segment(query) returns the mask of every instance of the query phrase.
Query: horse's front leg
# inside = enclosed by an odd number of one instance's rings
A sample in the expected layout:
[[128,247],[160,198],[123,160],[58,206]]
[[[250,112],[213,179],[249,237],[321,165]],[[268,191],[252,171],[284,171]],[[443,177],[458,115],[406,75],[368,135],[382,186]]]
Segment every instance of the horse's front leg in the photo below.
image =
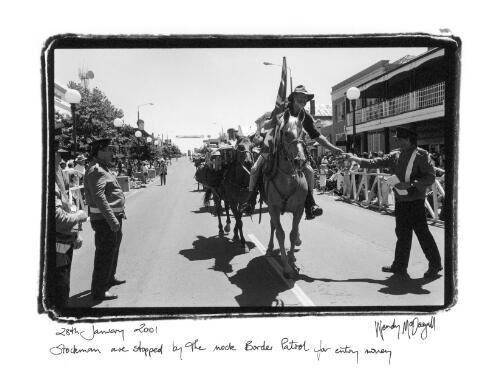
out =
[[237,210],[237,215],[236,222],[238,227],[240,238],[240,242],[242,247],[245,248],[246,246],[246,241],[244,237],[242,228],[243,226],[242,216],[242,212],[238,209]]
[[226,224],[224,228],[224,231],[228,233],[230,230],[230,224],[231,222],[229,210],[229,204],[227,200],[224,200],[224,206],[226,214]]
[[266,253],[266,255],[271,256],[274,250],[274,238],[275,228],[271,218],[270,223],[270,236],[268,246]]
[[285,246],[285,235],[280,219],[280,212],[277,206],[269,206],[269,210],[271,217],[273,225],[274,224],[276,236],[279,244],[284,277],[289,278],[296,274],[292,267],[290,265],[287,256]]
[[297,236],[295,241],[295,245],[297,246],[301,246],[302,242],[300,236],[300,231],[297,231]]
[[214,197],[214,204],[216,208],[217,218],[218,216],[218,221],[219,237],[224,237],[224,233],[222,224],[221,219],[221,200],[219,199],[215,199]]
[[239,233],[238,224],[236,204],[232,201],[230,203],[230,208],[232,212],[235,219],[235,225],[233,231],[233,239],[232,237],[233,242],[235,242],[239,240]]
[[304,211],[303,208],[301,210],[294,212],[293,216],[292,227],[290,234],[290,241],[291,245],[288,257],[290,262],[291,267],[298,273],[299,269],[295,264],[296,260],[294,252],[299,233],[299,224]]

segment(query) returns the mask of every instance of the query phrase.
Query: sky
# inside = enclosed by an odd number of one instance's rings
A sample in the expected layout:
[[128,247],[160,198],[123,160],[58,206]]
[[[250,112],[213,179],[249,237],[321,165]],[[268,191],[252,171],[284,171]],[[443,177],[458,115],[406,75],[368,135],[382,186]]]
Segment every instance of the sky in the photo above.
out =
[[[95,76],[90,82],[90,87],[97,87],[104,92],[115,107],[123,109],[125,123],[136,126],[138,106],[150,102],[154,104],[140,107],[140,118],[145,121],[145,130],[171,138],[177,135],[217,135],[221,129],[241,126],[243,133],[250,134],[255,130],[255,120],[264,113],[273,109],[281,76],[282,57],[286,57],[294,87],[302,83],[310,93],[315,93],[316,105],[331,104],[330,95],[331,87],[380,60],[394,61],[408,54],[415,55],[425,52],[426,48],[248,48],[224,49],[55,49],[55,80],[65,85],[70,81],[78,81],[78,68],[92,70]],[[271,62],[279,66],[265,66],[262,62]]]

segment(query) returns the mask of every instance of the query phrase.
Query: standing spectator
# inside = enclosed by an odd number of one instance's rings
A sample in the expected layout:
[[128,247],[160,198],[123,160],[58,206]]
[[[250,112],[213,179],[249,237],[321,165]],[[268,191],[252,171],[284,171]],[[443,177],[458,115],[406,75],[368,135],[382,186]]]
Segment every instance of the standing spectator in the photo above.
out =
[[166,184],[167,167],[164,161],[162,161],[159,168],[160,179],[161,183],[160,185],[162,185]]
[[360,163],[361,167],[389,167],[393,169],[394,175],[391,180],[393,184],[396,197],[395,213],[396,219],[396,233],[397,239],[394,260],[391,266],[384,266],[381,271],[402,275],[406,275],[410,255],[413,231],[415,233],[429,263],[428,270],[424,273],[424,278],[434,278],[442,269],[440,254],[434,239],[428,228],[424,204],[427,188],[435,181],[435,175],[428,152],[416,146],[417,136],[415,130],[398,127],[395,135],[400,148],[392,152],[384,158],[371,159],[363,159],[348,155],[350,160]]
[[67,168],[67,162],[61,159],[62,160],[59,163],[60,168],[61,172],[63,178],[64,186],[66,193],[68,193],[69,187],[69,179],[66,168]]
[[79,238],[78,233],[74,228],[78,223],[86,220],[87,216],[85,212],[81,210],[75,213],[70,213],[70,206],[65,191],[64,185],[61,181],[60,168],[59,164],[60,158],[59,152],[56,155],[55,212],[56,234],[56,255],[54,263],[50,266],[49,287],[50,302],[58,309],[66,307],[69,298],[70,288],[70,274],[73,254],[73,250],[81,247],[82,242]]
[[131,179],[133,176],[133,169],[132,164],[130,160],[127,160],[126,162],[127,172],[127,177],[128,175]]
[[66,169],[64,170],[67,176],[69,184],[69,187],[72,188],[76,186],[78,186],[78,179],[74,169],[74,164],[73,160],[69,160],[67,163]]
[[82,184],[83,182],[83,178],[85,174],[85,164],[86,158],[84,157],[86,156],[79,154],[75,160],[75,164],[74,171],[77,178],[77,184],[78,186]]
[[[326,163],[322,163],[319,168],[319,185],[321,192],[324,192],[326,188],[326,184],[327,178],[328,168]],[[327,158],[323,158],[322,162],[327,162]]]
[[110,146],[111,138],[95,140],[91,145],[91,152],[92,162],[84,178],[84,185],[90,213],[91,225],[95,233],[95,247],[94,268],[92,277],[91,294],[93,299],[97,301],[114,299],[118,297],[107,290],[111,287],[126,282],[115,277],[120,246],[122,238],[122,220],[125,216],[125,198],[121,188],[114,175],[110,173],[109,169],[113,156],[113,151]]
[[62,206],[66,212],[71,212],[71,206],[68,195],[68,192],[66,188],[67,185],[65,179],[62,168],[61,169],[62,164],[60,163],[61,159],[61,153],[66,151],[63,149],[59,149],[55,157],[55,161],[56,161],[55,165],[56,169],[55,180],[60,190],[60,194],[62,201]]
[[[85,169],[86,156],[79,154],[75,160],[75,165],[74,170],[76,182],[77,187],[83,186],[83,179],[85,175],[86,167]],[[82,201],[83,204],[85,200],[84,192],[83,188],[80,188],[79,190],[75,192],[76,196],[80,197]]]
[[142,164],[142,169],[143,181],[145,185],[147,183],[148,175],[148,168],[145,161],[143,161]]

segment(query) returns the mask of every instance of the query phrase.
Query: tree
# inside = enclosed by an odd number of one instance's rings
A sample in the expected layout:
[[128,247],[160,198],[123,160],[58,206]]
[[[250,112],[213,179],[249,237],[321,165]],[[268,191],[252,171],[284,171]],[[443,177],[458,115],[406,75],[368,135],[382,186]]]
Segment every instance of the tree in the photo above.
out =
[[[78,90],[82,97],[80,103],[75,105],[77,137],[78,149],[85,149],[87,144],[100,137],[110,137],[116,139],[118,145],[124,145],[130,143],[130,134],[132,131],[130,126],[125,126],[118,131],[113,125],[114,118],[123,118],[123,111],[115,107],[109,100],[103,92],[96,87],[91,90],[86,89],[80,84],[70,81],[67,86],[72,89]],[[68,149],[72,149],[72,140],[73,122],[71,116],[63,116],[56,112],[56,123],[59,123],[60,133],[56,132],[56,141],[58,141],[60,146]]]
[[96,87],[91,91],[85,88],[80,84],[73,82],[69,82],[68,87],[79,91],[82,97],[81,102],[76,105],[77,129],[77,135],[101,137],[106,136],[116,136],[116,130],[113,125],[113,119],[123,117],[123,111],[114,107],[104,93]]

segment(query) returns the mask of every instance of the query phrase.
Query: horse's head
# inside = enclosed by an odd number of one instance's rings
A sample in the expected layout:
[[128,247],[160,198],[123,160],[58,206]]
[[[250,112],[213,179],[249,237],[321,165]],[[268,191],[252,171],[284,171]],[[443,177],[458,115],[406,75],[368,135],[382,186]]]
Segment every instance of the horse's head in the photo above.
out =
[[248,137],[239,137],[236,146],[236,158],[237,162],[250,168],[253,164],[253,157],[252,150],[253,144]]
[[290,116],[288,124],[282,127],[280,137],[280,141],[285,159],[289,161],[294,164],[297,168],[301,168],[304,166],[306,159],[304,150],[304,146],[303,142],[301,138],[301,131],[295,122],[296,122],[297,118]]

